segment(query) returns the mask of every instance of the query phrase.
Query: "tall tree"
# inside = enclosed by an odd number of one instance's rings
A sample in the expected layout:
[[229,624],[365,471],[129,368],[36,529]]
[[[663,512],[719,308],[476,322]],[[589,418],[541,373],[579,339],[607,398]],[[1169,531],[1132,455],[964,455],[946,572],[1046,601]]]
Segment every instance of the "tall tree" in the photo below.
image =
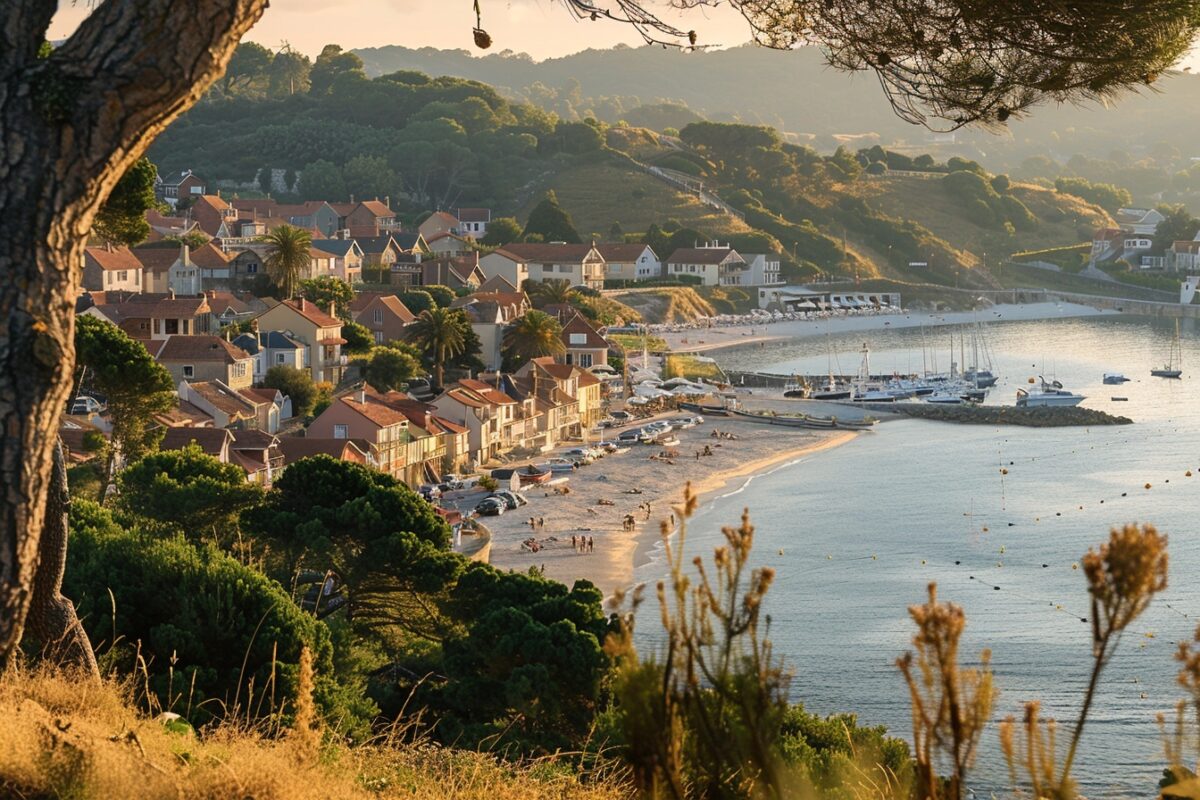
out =
[[264,263],[269,275],[276,285],[280,287],[285,299],[294,298],[301,285],[301,276],[308,271],[311,261],[310,253],[312,238],[311,231],[291,225],[281,225],[264,237],[268,250]]
[[310,86],[309,92],[315,95],[330,94],[338,82],[346,78],[366,80],[366,76],[361,58],[353,52],[345,52],[340,45],[330,44],[324,47],[314,63],[309,74]]
[[516,219],[512,217],[500,217],[492,220],[487,227],[487,231],[480,241],[484,246],[495,247],[518,241],[522,234],[522,228]]
[[145,240],[151,229],[144,215],[148,209],[158,206],[155,190],[157,168],[146,158],[140,158],[120,179],[93,223],[93,233],[108,243],[115,245],[133,246]]
[[91,387],[106,396],[112,425],[112,444],[106,477],[111,475],[113,466],[118,455],[127,460],[137,460],[156,446],[162,432],[154,423],[153,414],[169,410],[175,404],[175,387],[168,371],[152,357],[141,342],[133,339],[115,325],[89,316],[83,316],[77,321],[74,340],[77,357],[76,384]]
[[269,84],[269,92],[272,97],[284,97],[299,93],[307,92],[310,84],[309,80],[312,64],[308,57],[293,50],[286,44],[283,49],[275,55],[267,72]]
[[165,525],[170,533],[180,532],[197,540],[207,540],[227,545],[233,541],[239,512],[262,502],[262,490],[258,485],[248,482],[244,470],[235,464],[222,463],[193,444],[184,449],[152,453],[129,465],[117,476],[118,506],[127,514],[143,519],[146,527],[151,530]]
[[570,243],[580,243],[581,239],[568,213],[560,207],[554,192],[550,190],[531,212],[523,233],[527,237],[533,234],[541,237],[541,241],[550,242],[560,241]]
[[414,378],[421,370],[420,363],[408,353],[396,348],[383,346],[374,348],[362,364],[363,379],[372,387],[383,392],[399,389],[402,385]]
[[243,42],[237,47],[220,84],[221,91],[227,96],[238,94],[246,94],[251,86],[264,82],[274,57],[271,51],[259,44],[252,42]]
[[506,331],[504,338],[504,349],[507,356],[518,363],[545,356],[556,356],[564,353],[566,348],[562,338],[562,328],[557,319],[541,311],[529,310]]
[[417,347],[430,356],[433,364],[435,383],[438,388],[443,387],[445,363],[464,351],[464,331],[465,317],[459,309],[435,308],[423,310],[410,328],[410,339]]
[[350,285],[337,277],[326,275],[300,281],[299,286],[299,292],[300,296],[314,303],[324,311],[346,322],[350,319],[349,305],[353,301],[354,291]]

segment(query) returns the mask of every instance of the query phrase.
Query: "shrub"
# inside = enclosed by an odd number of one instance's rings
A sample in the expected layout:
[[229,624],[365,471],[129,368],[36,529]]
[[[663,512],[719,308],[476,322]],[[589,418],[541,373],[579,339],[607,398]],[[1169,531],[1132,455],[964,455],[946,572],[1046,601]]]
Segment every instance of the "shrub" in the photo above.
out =
[[200,722],[238,715],[244,718],[292,712],[301,648],[311,649],[317,674],[316,698],[325,716],[347,729],[361,730],[374,711],[364,700],[355,709],[342,705],[342,694],[333,678],[333,652],[328,629],[300,610],[279,584],[211,547],[197,547],[180,538],[156,539],[120,527],[103,507],[79,500],[71,508],[72,537],[63,589],[76,603],[92,641],[99,644],[108,668],[129,677],[144,669],[146,700]]

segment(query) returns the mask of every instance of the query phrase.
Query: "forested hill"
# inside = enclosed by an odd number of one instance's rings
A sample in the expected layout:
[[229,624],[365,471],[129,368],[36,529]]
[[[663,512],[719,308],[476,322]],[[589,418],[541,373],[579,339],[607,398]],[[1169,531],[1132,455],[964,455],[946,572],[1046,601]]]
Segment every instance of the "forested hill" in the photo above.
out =
[[[498,216],[518,217],[506,228],[518,235],[534,204],[553,191],[584,239],[646,241],[665,257],[676,247],[717,237],[748,253],[775,252],[785,255],[785,270],[791,278],[821,272],[897,278],[905,281],[996,285],[983,264],[994,264],[1012,252],[1078,245],[1109,219],[1093,202],[1113,211],[1123,196],[1082,181],[1056,188],[1019,183],[965,158],[912,155],[879,147],[822,149],[794,144],[772,127],[695,120],[670,133],[593,119],[578,121],[505,96],[495,88],[476,81],[401,71],[370,79],[358,57],[332,46],[312,65],[290,60],[279,68],[279,56],[250,59],[255,44],[211,94],[158,138],[149,155],[164,172],[193,168],[214,187],[247,196],[269,193],[283,201],[386,197],[409,227],[433,209],[485,205]],[[702,182],[707,194],[688,190]]]
[[895,119],[875,79],[869,75],[846,75],[828,68],[815,47],[784,53],[748,45],[709,52],[684,53],[652,47],[589,50],[570,56],[536,62],[526,55],[509,52],[479,56],[464,50],[413,49],[395,46],[358,50],[369,74],[377,75],[403,69],[482,80],[570,118],[572,111],[614,123],[640,105],[669,101],[683,104],[692,112],[713,120],[766,124],[791,133],[816,137],[808,141],[823,150],[836,147],[835,135],[866,136],[862,144],[906,145],[919,153],[934,146],[946,156],[960,155],[978,160],[993,171],[1012,171],[1027,157],[1042,155],[1065,161],[1074,154],[1106,159],[1114,149],[1136,156],[1160,145],[1176,148],[1185,155],[1200,156],[1193,132],[1200,121],[1200,76],[1178,74],[1161,79],[1152,90],[1122,97],[1113,108],[1063,106],[1038,108],[1029,118],[1014,122],[1002,135],[976,131],[957,132],[953,145]]

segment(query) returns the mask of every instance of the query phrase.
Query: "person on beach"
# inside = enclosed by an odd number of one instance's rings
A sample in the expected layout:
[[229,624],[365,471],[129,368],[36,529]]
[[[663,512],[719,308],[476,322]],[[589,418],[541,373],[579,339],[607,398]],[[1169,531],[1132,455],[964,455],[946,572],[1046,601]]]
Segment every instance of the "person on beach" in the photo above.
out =
[[594,549],[594,539],[590,536],[588,537],[587,548],[588,552],[592,552]]
[[573,549],[577,551],[578,549],[577,541],[577,537],[576,535],[572,535],[571,539],[572,541],[572,545]]
[[544,528],[544,517],[539,517],[538,520],[538,528],[540,529]]

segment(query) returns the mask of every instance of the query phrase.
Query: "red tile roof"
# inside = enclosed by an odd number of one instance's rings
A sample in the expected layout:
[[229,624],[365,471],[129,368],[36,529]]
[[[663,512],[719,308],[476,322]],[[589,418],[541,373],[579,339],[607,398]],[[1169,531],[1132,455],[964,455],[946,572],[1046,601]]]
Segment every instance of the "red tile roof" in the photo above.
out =
[[382,202],[377,200],[369,200],[367,201],[362,201],[359,205],[377,217],[394,218],[395,214],[389,207]]
[[324,312],[315,304],[305,299],[298,300],[287,300],[282,303],[319,327],[341,327],[341,321]]
[[96,247],[89,247],[85,249],[85,258],[91,259],[104,271],[139,270],[143,268],[143,264],[128,247],[121,246],[116,248]]
[[252,358],[249,354],[219,336],[209,335],[174,335],[166,339],[157,355],[159,361],[211,361],[229,364]]
[[367,394],[364,402],[360,402],[357,397],[346,396],[339,398],[339,401],[379,427],[388,427],[407,423],[408,419],[406,415],[392,408],[374,396]]
[[610,244],[597,244],[596,249],[607,262],[636,262],[649,247],[643,243],[612,243]]
[[[569,348],[608,349],[608,343],[601,334],[579,314],[575,314],[562,328],[562,341]],[[582,343],[576,343],[571,340],[571,334],[583,334],[586,340]]]
[[518,261],[528,262],[580,263],[594,250],[590,244],[519,243],[510,243],[496,252],[504,253],[510,256],[516,256]]

